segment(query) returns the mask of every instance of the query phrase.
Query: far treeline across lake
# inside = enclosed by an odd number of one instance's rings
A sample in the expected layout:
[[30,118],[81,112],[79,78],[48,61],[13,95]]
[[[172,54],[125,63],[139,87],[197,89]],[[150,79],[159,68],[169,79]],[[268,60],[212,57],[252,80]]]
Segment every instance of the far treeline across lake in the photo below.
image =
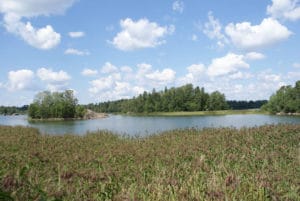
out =
[[0,106],[0,114],[8,115],[28,113],[29,117],[33,119],[82,119],[89,109],[96,112],[111,113],[142,114],[146,114],[158,112],[178,112],[205,111],[228,110],[255,109],[261,108],[261,110],[273,114],[280,113],[285,114],[290,113],[295,114],[300,113],[300,81],[296,81],[295,86],[283,86],[272,95],[269,101],[265,100],[248,101],[226,100],[225,95],[217,91],[210,93],[205,92],[205,88],[195,87],[195,89],[191,83],[180,87],[167,89],[157,92],[154,88],[151,93],[145,91],[144,93],[130,99],[125,99],[114,101],[109,101],[96,104],[79,105],[77,98],[75,98],[72,90],[67,90],[64,92],[52,92],[46,91],[38,93],[35,98],[33,103],[29,106],[25,105],[21,107],[10,107]]

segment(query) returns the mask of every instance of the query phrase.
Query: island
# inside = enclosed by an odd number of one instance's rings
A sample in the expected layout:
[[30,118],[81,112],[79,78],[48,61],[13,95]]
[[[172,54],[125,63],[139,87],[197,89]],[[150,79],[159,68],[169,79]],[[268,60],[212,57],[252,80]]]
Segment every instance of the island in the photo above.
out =
[[103,113],[98,113],[86,108],[78,103],[77,97],[76,99],[72,90],[67,90],[63,92],[54,92],[46,91],[38,93],[35,98],[32,104],[29,104],[28,115],[31,121],[44,120],[54,121],[67,120],[89,119],[104,118],[108,116],[107,114]]

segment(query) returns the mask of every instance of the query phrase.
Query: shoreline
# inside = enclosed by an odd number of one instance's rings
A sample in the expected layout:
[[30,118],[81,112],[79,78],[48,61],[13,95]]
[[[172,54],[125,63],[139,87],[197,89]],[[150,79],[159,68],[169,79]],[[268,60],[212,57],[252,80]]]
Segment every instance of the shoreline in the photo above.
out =
[[85,120],[98,119],[107,118],[109,115],[106,113],[98,113],[88,109],[87,110],[84,116],[85,117],[79,118],[55,118],[39,119],[35,119],[28,117],[28,121],[35,122],[43,122],[60,121],[70,121],[81,120]]
[[167,116],[171,117],[184,116],[206,116],[225,115],[229,115],[248,114],[270,114],[269,112],[263,111],[259,109],[247,109],[243,110],[228,110],[208,111],[187,111],[167,112],[162,112],[142,113],[118,113],[122,115],[135,116]]

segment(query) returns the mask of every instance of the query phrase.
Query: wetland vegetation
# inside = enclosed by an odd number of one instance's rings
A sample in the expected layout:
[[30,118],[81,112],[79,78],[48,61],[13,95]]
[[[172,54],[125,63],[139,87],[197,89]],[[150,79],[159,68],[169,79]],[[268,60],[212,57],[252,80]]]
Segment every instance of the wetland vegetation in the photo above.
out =
[[60,136],[41,135],[37,129],[26,127],[20,127],[0,126],[0,200],[164,200],[300,200],[299,180],[300,176],[300,146],[300,124],[297,125],[269,125],[251,128],[211,128],[200,130],[194,129],[174,130],[142,138],[135,138],[115,135],[107,131],[101,131],[83,136],[68,135]]

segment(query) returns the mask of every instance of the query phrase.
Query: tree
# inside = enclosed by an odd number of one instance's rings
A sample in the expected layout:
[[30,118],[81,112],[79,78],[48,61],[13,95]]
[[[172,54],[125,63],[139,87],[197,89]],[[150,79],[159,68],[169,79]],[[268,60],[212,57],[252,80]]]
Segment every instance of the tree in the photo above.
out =
[[216,91],[212,93],[211,93],[208,99],[208,106],[207,104],[208,110],[212,111],[213,110],[223,110],[228,109],[228,106],[225,99],[225,95],[220,93],[221,92]]
[[279,90],[275,91],[277,92],[271,96],[267,104],[263,105],[262,108],[263,109],[270,112],[271,113],[281,113],[279,112],[287,113],[291,113],[300,112],[300,81],[295,82],[295,87],[289,86],[291,85],[286,86],[282,86]]
[[83,110],[83,108],[78,106],[78,100],[75,98],[72,90],[67,90],[64,92],[54,92],[52,93],[48,91],[41,92],[36,95],[33,103],[31,104],[30,104],[28,113],[31,118],[36,119],[60,118],[73,118],[78,117],[82,118],[84,116],[85,110]]

